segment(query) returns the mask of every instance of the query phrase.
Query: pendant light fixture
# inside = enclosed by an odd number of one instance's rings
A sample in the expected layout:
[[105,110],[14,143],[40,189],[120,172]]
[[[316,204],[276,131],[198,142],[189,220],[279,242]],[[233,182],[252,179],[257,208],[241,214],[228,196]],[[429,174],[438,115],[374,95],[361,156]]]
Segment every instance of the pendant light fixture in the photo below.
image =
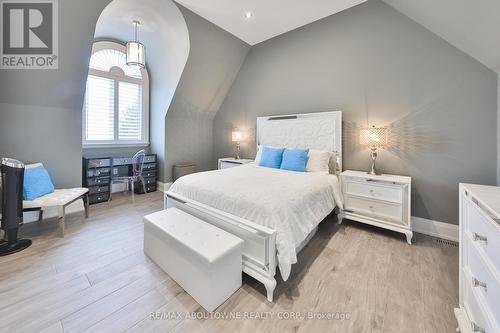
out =
[[126,44],[126,65],[143,68],[145,67],[145,46],[138,41],[137,33],[138,25],[140,25],[140,22],[136,20],[133,21],[134,27],[134,41],[128,42]]

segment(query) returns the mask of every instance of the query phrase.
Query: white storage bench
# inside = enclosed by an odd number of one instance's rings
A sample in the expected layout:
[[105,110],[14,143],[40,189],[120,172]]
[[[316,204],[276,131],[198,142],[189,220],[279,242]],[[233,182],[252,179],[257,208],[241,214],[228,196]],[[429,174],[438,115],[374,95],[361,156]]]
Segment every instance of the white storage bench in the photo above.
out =
[[171,208],[144,216],[144,252],[197,301],[204,308],[210,312],[214,310],[232,295],[242,285],[242,258],[243,240],[202,220],[176,208]]

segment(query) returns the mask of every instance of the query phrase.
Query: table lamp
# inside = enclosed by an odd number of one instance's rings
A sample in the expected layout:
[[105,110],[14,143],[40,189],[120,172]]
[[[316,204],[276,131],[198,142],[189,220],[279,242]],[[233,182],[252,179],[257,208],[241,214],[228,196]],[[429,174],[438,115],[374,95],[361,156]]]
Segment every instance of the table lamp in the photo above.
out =
[[244,132],[243,131],[235,130],[236,131],[232,131],[232,142],[236,142],[236,151],[237,151],[236,155],[236,159],[240,159],[240,143],[245,141],[246,140],[246,136]]
[[374,175],[378,175],[381,174],[377,171],[375,162],[377,157],[377,148],[382,148],[387,146],[388,136],[388,132],[387,128],[381,127],[377,127],[373,126],[368,128],[364,128],[360,130],[360,144],[369,147],[371,150],[371,154],[372,162],[371,169],[367,174]]

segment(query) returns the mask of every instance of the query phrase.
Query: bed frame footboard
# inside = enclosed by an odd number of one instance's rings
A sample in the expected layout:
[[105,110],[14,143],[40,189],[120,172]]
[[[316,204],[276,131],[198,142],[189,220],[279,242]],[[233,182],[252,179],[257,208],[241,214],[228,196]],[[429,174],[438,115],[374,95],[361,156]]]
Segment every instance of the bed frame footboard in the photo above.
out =
[[242,271],[264,284],[266,289],[268,302],[272,302],[275,288],[277,284],[275,277],[276,271],[276,231],[261,225],[252,222],[184,197],[168,190],[165,194],[165,208],[175,207],[184,211],[226,231],[239,237],[244,240],[244,245],[242,263]]

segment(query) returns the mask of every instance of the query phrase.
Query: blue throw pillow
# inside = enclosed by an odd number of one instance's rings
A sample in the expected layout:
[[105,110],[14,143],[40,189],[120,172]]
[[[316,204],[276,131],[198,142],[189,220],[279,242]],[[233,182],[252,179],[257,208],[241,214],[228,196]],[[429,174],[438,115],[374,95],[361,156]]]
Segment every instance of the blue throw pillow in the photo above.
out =
[[33,200],[44,195],[54,192],[54,187],[49,175],[47,171],[42,167],[32,168],[26,169],[24,175],[24,179],[23,192],[24,200]]
[[284,149],[278,148],[273,148],[264,146],[262,150],[262,153],[261,158],[259,164],[261,166],[279,169],[281,165],[282,159],[282,157]]
[[280,168],[282,169],[301,172],[305,172],[307,164],[308,158],[308,150],[302,149],[286,149],[283,153],[282,163]]

